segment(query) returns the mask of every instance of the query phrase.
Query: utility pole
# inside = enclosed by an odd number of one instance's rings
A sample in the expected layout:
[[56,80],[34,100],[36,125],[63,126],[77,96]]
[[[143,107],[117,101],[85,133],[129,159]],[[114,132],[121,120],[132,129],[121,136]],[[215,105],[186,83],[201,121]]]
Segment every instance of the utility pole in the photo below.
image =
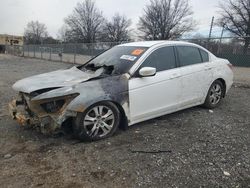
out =
[[212,33],[214,22],[214,17],[213,15],[210,27],[209,36],[209,41],[211,38]]
[[221,51],[221,45],[224,32],[225,29],[223,28],[225,27],[223,24],[220,38],[220,41],[218,47],[217,53],[218,55]]
[[224,29],[225,31],[224,26],[223,24],[222,29],[220,38],[220,42],[221,44],[222,40],[224,34]]
[[206,44],[208,50],[209,48],[209,43],[211,38],[212,32],[214,21],[214,17],[213,15],[210,27],[209,36],[207,42],[207,46]]

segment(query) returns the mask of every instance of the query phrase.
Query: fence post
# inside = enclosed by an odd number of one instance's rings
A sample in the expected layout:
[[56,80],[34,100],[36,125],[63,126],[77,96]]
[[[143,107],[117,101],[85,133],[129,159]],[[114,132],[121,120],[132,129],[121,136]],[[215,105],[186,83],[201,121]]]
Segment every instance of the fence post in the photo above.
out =
[[218,45],[217,50],[217,56],[220,52],[221,42],[218,44],[216,45]]
[[61,42],[61,47],[60,54],[61,52],[60,58],[61,63],[62,62],[63,54],[63,44]]
[[41,57],[42,60],[43,58],[43,49],[44,48],[40,47]]
[[33,49],[33,56],[35,59],[36,55],[36,46],[34,44]]
[[233,54],[236,54],[237,50],[236,46],[234,44],[233,49]]
[[93,58],[94,54],[94,44],[96,43],[91,43],[90,47],[91,49],[91,58]]
[[49,59],[51,62],[51,51],[52,51],[50,46],[50,50]]
[[72,63],[76,64],[76,49],[77,47],[75,42],[74,47],[74,62]]

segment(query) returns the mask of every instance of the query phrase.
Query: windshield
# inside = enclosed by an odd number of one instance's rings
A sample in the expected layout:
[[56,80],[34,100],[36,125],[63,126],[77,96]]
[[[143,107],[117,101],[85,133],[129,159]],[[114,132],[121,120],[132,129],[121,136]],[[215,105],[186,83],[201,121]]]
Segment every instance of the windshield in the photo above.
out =
[[145,52],[148,48],[143,47],[125,46],[116,46],[98,56],[89,62],[80,69],[86,69],[95,71],[100,68],[106,68],[109,70],[109,74],[123,74],[128,72],[129,70],[134,64]]

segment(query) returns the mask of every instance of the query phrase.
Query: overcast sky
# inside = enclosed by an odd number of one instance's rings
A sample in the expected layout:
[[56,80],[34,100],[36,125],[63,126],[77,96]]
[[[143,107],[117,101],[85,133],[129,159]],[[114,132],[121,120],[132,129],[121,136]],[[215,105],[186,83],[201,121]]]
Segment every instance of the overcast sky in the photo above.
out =
[[[23,35],[25,26],[29,21],[33,20],[37,20],[46,24],[49,34],[56,38],[58,30],[63,24],[64,18],[71,14],[75,6],[80,0],[0,0],[0,34],[8,34]],[[133,21],[133,26],[136,26],[139,16],[142,16],[144,6],[149,3],[149,0],[96,0],[96,3],[99,9],[102,10],[105,17],[109,18],[116,12],[118,12],[125,15]],[[211,20],[212,16],[217,16],[218,7],[219,0],[190,0],[190,5],[192,6],[194,13],[194,18],[199,24],[197,31],[205,35],[208,35],[209,27]],[[213,35],[219,35],[219,30],[218,28],[214,30]]]

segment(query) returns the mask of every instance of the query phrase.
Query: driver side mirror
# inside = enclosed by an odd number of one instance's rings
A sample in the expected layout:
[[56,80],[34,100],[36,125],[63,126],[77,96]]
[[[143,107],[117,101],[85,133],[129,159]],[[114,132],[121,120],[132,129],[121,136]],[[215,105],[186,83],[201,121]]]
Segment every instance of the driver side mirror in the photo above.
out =
[[139,70],[139,75],[142,77],[149,77],[157,75],[156,74],[156,68],[150,67],[144,67]]

